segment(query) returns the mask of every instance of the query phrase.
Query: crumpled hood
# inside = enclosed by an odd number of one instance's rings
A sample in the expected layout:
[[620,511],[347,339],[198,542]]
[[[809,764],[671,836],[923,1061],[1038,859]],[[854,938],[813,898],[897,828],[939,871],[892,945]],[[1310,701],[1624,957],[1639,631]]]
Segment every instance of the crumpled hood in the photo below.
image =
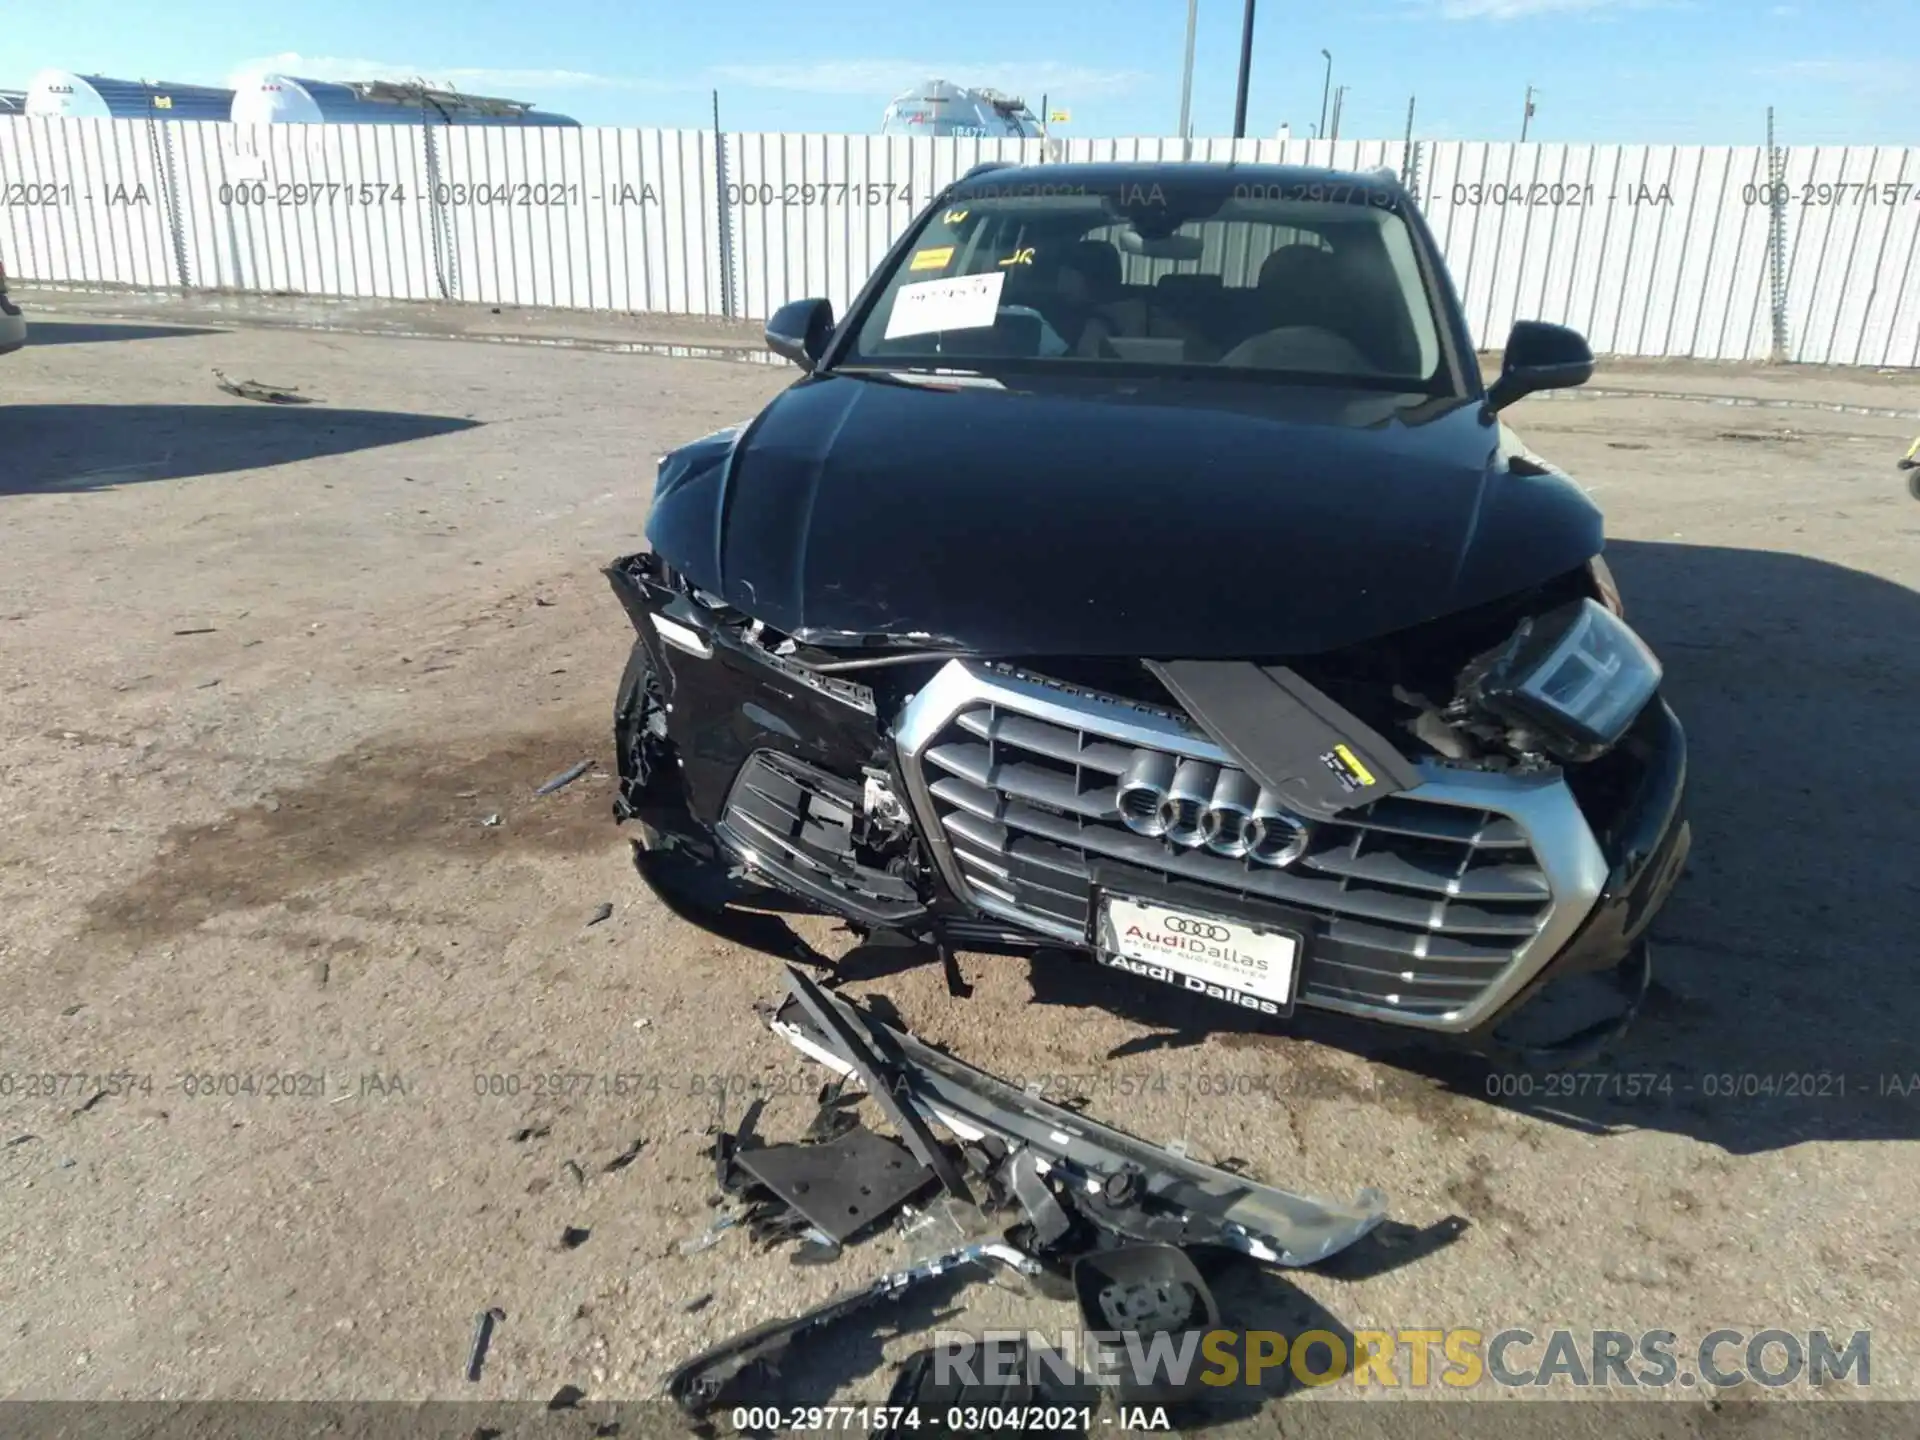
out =
[[1307,655],[1347,646],[1526,588],[1576,567],[1602,548],[1600,513],[1570,479],[1514,455],[1513,437],[1471,404],[1323,389],[1184,382],[1048,381],[1046,388],[953,388],[831,375],[797,382],[746,427],[698,440],[663,461],[647,531],[652,548],[692,582],[778,630],[827,643],[835,634],[885,635],[1002,656],[1071,655],[1210,659]]

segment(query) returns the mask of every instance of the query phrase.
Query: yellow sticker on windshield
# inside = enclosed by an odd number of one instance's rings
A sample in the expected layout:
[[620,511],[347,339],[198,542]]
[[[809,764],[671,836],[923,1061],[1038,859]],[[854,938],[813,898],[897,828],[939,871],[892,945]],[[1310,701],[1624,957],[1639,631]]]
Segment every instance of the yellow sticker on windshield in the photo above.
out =
[[919,271],[944,269],[951,261],[954,251],[953,245],[920,250],[913,255],[909,267],[911,271]]
[[1016,250],[1013,254],[1000,260],[998,264],[1003,267],[1015,265],[1029,265],[1033,264],[1034,247],[1025,247]]
[[943,218],[943,223],[949,225],[956,225],[962,223],[970,212],[966,208],[947,211]]

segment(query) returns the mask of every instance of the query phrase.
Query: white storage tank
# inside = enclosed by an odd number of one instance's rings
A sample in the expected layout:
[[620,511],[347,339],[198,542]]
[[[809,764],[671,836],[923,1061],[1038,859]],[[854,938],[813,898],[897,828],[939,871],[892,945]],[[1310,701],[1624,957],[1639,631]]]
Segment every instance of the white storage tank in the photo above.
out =
[[27,89],[24,110],[27,115],[84,118],[155,118],[173,120],[228,121],[235,92],[223,88],[127,80],[48,69],[35,74]]
[[996,138],[1041,138],[1043,131],[1038,119],[1021,100],[988,88],[969,88],[934,78],[904,93],[889,104],[882,117],[881,134]]
[[524,102],[469,95],[424,85],[393,82],[330,82],[278,74],[266,74],[245,83],[233,95],[228,118],[239,124],[324,123],[371,124],[433,124],[579,127],[572,117],[539,110]]

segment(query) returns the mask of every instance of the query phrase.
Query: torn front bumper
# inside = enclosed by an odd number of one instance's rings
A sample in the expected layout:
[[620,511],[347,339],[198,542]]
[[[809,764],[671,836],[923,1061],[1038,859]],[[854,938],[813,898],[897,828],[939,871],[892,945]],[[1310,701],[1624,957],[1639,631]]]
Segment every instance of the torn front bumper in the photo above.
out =
[[[1143,840],[1102,819],[1112,757],[1151,751],[1221,769],[1234,763],[1219,744],[1182,717],[986,661],[949,659],[890,689],[887,669],[860,672],[873,688],[785,661],[717,623],[643,555],[608,570],[660,685],[673,747],[671,772],[638,784],[621,741],[624,814],[647,820],[654,840],[636,857],[646,881],[684,919],[789,959],[800,953],[791,929],[746,909],[810,909],[844,917],[863,933],[889,932],[964,950],[1092,952],[1102,893],[1155,897],[1194,913],[1305,929],[1297,1003],[1485,1048],[1483,1042],[1549,980],[1643,960],[1642,932],[1679,874],[1689,837],[1682,814],[1686,740],[1665,701],[1656,699],[1635,728],[1629,792],[1602,808],[1582,799],[1561,771],[1516,775],[1420,761],[1411,789],[1315,822],[1320,842],[1294,865],[1264,869]],[[908,810],[900,852],[880,863],[857,851],[864,787],[875,783]]]
[[[940,1052],[794,975],[814,1004],[828,1004],[852,1042],[814,1020],[796,993],[772,1016],[769,1026],[803,1052],[839,1073],[891,1092],[891,1100],[968,1143],[990,1138],[1034,1155],[1041,1172],[1070,1192],[1075,1205],[1104,1228],[1138,1242],[1222,1245],[1261,1260],[1295,1268],[1315,1264],[1351,1246],[1385,1219],[1385,1196],[1370,1187],[1344,1205],[1270,1187],[1189,1158],[1182,1148],[1162,1148],[1047,1101]],[[886,1067],[876,1080],[874,1060]]]

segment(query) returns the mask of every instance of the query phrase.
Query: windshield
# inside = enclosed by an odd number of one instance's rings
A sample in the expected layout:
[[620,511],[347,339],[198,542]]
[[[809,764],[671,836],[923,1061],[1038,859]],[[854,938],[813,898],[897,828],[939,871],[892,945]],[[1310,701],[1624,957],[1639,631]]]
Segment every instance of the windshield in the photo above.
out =
[[887,279],[842,364],[896,369],[1080,367],[1185,374],[1245,372],[1382,389],[1433,391],[1443,383],[1439,327],[1417,260],[1414,238],[1391,193],[1335,183],[1322,186],[1240,184],[1207,195],[1145,180],[1102,195],[1069,185],[999,186],[982,184],[937,212]]

